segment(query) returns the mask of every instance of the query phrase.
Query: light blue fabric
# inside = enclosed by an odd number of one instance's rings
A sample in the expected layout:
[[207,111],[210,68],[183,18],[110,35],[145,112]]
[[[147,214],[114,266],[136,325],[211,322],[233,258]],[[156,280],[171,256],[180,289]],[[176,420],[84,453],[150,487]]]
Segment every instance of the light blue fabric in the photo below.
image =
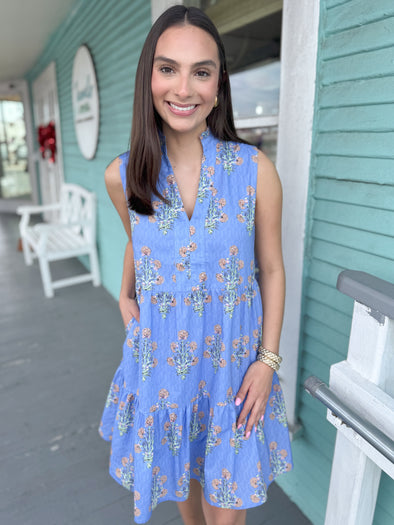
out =
[[[104,439],[112,440],[110,472],[116,481],[134,492],[134,514],[136,523],[146,523],[157,504],[166,500],[187,500],[190,478],[199,479],[208,503],[223,508],[248,508],[265,503],[267,486],[278,474],[291,470],[292,462],[283,395],[275,372],[264,420],[247,440],[243,438],[245,426],[237,430],[235,421],[243,406],[235,407],[234,400],[248,366],[254,361],[261,340],[262,310],[261,296],[255,276],[254,249],[254,219],[257,173],[257,150],[249,145],[219,141],[207,130],[201,136],[203,157],[197,199],[191,221],[185,213],[163,140],[159,189],[169,200],[169,206],[154,197],[155,216],[149,217],[130,211],[135,268],[137,297],[140,309],[140,323],[133,318],[127,327],[122,360],[111,384],[99,431]],[[124,187],[128,153],[121,155],[120,170]]]

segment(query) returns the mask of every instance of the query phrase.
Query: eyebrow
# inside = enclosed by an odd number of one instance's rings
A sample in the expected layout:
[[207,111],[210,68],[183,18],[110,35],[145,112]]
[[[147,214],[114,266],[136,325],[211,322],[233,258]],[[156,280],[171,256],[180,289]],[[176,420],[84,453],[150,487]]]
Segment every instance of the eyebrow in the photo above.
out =
[[[217,66],[216,63],[212,60],[208,59],[210,60],[205,60],[197,62],[192,65],[193,67],[197,67],[210,66],[215,68],[216,70]],[[154,58],[154,62],[158,62],[160,61],[169,63],[175,65],[180,65],[176,61],[170,58],[163,56],[158,56]]]

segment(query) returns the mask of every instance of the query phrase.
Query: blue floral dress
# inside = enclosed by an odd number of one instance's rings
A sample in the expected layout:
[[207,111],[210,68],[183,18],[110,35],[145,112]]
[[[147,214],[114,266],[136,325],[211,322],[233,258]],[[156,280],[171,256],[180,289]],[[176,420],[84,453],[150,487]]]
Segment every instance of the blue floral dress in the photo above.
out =
[[[262,303],[258,284],[255,278],[254,229],[257,170],[257,150],[249,145],[219,141],[207,130],[201,136],[203,155],[196,205],[190,221],[185,212],[163,139],[159,189],[170,203],[153,200],[154,216],[146,216],[130,211],[137,294],[140,311],[140,323],[132,318],[127,327],[122,360],[111,385],[100,426],[100,433],[105,440],[112,440],[110,471],[115,480],[134,493],[134,515],[136,523],[146,523],[157,504],[166,500],[184,501],[188,498],[190,478],[197,479],[203,487],[205,498],[212,505],[228,509],[253,507],[266,502],[268,484],[278,475],[291,469],[292,462],[283,395],[275,372],[264,420],[248,438],[244,438],[245,425],[237,430],[236,421],[243,405],[235,406],[235,397],[248,367],[255,359],[262,335]],[[128,153],[121,155],[120,171],[124,187]]]

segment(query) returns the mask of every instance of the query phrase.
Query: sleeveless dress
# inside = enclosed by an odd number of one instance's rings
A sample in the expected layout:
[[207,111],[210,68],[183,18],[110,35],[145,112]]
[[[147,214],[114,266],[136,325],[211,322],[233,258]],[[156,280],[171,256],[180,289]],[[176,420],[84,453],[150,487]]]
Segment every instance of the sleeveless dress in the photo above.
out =
[[[122,360],[110,387],[99,431],[104,440],[112,440],[110,474],[124,487],[134,492],[134,515],[136,523],[146,523],[157,504],[166,500],[184,501],[188,498],[190,478],[196,478],[202,486],[206,500],[216,507],[241,509],[265,503],[268,484],[279,474],[291,470],[292,462],[283,395],[275,372],[264,419],[248,439],[244,439],[245,425],[237,430],[236,421],[243,405],[235,406],[235,397],[248,366],[254,361],[262,336],[262,305],[258,282],[255,277],[254,224],[257,171],[257,150],[247,144],[218,141],[208,129],[201,135],[203,154],[196,204],[190,221],[185,211],[162,136],[162,162],[158,186],[170,203],[153,200],[154,216],[144,216],[130,210],[137,298],[140,309],[140,323],[133,318],[127,326]],[[120,171],[124,187],[128,153],[121,155]]]

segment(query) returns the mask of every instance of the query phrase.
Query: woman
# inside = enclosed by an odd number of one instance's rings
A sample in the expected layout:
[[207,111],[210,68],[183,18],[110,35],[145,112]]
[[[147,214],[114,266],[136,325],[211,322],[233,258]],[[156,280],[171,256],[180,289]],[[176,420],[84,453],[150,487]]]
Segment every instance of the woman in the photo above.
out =
[[[267,487],[276,475],[291,469],[290,449],[282,392],[275,372],[279,367],[279,342],[283,311],[285,282],[281,248],[281,186],[274,165],[260,152],[237,137],[233,121],[229,81],[223,46],[216,29],[201,10],[177,5],[167,10],[154,24],[146,40],[137,70],[130,151],[111,162],[105,173],[108,192],[122,220],[128,236],[119,304],[127,332],[122,363],[114,376],[100,428],[101,435],[112,442],[110,474],[134,494],[136,523],[146,523],[158,502],[176,499],[185,525],[245,525],[246,509],[264,503]],[[255,257],[259,268],[259,284],[255,278]]]

